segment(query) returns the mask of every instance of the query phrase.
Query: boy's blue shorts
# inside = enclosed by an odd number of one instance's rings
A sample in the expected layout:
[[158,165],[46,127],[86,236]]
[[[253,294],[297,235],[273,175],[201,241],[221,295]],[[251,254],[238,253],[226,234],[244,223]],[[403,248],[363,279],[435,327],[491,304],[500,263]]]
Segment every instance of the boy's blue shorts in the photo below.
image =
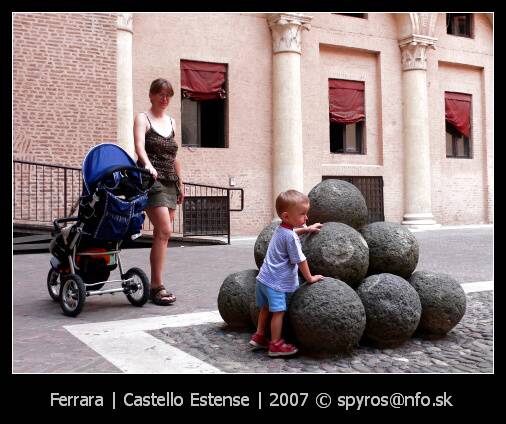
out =
[[260,308],[267,304],[270,312],[278,312],[287,310],[287,299],[288,293],[280,291],[275,290],[257,281],[256,284],[256,305]]

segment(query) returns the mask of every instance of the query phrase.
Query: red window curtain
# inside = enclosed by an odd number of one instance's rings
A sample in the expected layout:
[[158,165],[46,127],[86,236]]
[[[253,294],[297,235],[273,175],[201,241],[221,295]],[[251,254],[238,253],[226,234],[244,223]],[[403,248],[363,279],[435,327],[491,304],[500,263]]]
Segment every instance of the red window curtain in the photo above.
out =
[[329,79],[329,114],[330,122],[342,124],[351,124],[365,120],[364,82],[333,79]]
[[224,99],[226,96],[224,86],[226,75],[226,64],[220,64],[185,60],[181,60],[181,81],[182,97],[196,100]]
[[445,113],[446,121],[450,124],[460,133],[465,137],[469,137],[471,125],[471,104],[472,99],[471,95],[459,93],[445,92]]

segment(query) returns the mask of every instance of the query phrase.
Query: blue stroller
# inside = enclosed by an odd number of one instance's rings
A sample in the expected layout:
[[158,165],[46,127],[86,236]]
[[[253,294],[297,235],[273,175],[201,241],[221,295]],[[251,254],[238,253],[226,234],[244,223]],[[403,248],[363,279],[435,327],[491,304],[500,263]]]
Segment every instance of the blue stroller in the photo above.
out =
[[[141,306],[147,302],[149,295],[149,281],[143,270],[134,267],[123,273],[120,256],[120,247],[123,241],[139,237],[144,218],[144,212],[147,202],[147,193],[154,181],[148,171],[137,167],[133,159],[120,147],[114,144],[104,143],[91,148],[82,164],[83,190],[79,200],[78,216],[58,219],[53,222],[55,231],[49,249],[53,256],[50,261],[51,266],[47,279],[48,292],[52,299],[59,302],[65,315],[75,317],[81,312],[87,296],[100,295],[108,293],[123,292],[132,305]],[[108,280],[110,272],[119,266],[120,279]],[[106,283],[121,283],[121,288],[101,289]],[[62,226],[70,222],[76,222],[70,226]]]

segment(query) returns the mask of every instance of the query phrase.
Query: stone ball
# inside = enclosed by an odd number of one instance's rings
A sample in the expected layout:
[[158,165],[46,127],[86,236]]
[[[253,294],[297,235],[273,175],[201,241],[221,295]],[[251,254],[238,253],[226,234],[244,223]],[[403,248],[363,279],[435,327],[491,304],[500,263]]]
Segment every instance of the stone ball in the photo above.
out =
[[250,304],[255,298],[255,287],[258,270],[251,269],[231,274],[225,278],[220,288],[217,301],[220,315],[227,324],[237,327],[251,326],[250,309]]
[[466,309],[466,296],[462,287],[456,279],[446,274],[422,271],[417,271],[411,275],[409,282],[417,292],[421,302],[422,312],[418,330],[429,334],[440,335],[444,335],[457,325],[464,316]]
[[412,336],[419,324],[421,313],[421,302],[415,289],[404,279],[396,275],[385,273],[368,276],[357,288],[357,293],[364,305],[367,322],[364,334],[364,340],[383,347],[400,345]]
[[356,287],[366,276],[369,264],[369,250],[366,242],[359,232],[346,224],[333,222],[328,222],[323,224],[319,232],[311,233],[306,237],[302,246],[303,251],[306,257],[312,274],[318,274],[344,281],[352,287]]
[[358,343],[362,336],[366,323],[365,311],[359,297],[351,287],[342,281],[331,278],[326,278],[316,283],[302,285],[293,295],[288,312],[290,325],[300,346],[310,351],[334,353],[351,351]]
[[399,224],[390,222],[374,222],[364,227],[359,230],[369,246],[369,264],[368,275],[387,273],[394,274],[406,279],[410,276],[417,266],[419,257],[419,249],[418,242],[414,235],[406,228]]
[[368,212],[365,199],[360,191],[352,183],[337,179],[326,179],[312,188],[308,195],[310,202],[310,208],[308,212],[308,225],[319,222],[321,223],[330,222],[340,222],[357,229],[368,223]]
[[259,270],[262,265],[268,249],[269,243],[275,231],[278,227],[281,222],[281,220],[272,223],[266,226],[260,233],[257,238],[255,242],[254,249],[254,258],[256,264]]

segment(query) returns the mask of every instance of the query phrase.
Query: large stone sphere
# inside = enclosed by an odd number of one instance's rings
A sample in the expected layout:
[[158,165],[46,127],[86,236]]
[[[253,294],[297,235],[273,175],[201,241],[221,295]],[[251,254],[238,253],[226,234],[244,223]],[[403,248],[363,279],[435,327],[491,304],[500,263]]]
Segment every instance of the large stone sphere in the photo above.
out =
[[331,277],[345,282],[355,288],[366,276],[369,264],[369,250],[366,242],[359,232],[345,224],[333,222],[328,222],[323,225],[319,232],[309,234],[305,239],[302,248],[307,260],[312,274],[320,274],[327,277]]
[[322,223],[329,222],[341,222],[357,229],[368,223],[368,212],[365,200],[360,191],[352,184],[342,180],[334,179],[326,179],[312,188],[308,195],[310,202],[310,208],[308,212],[308,225],[318,222]]
[[359,286],[356,292],[364,305],[367,321],[363,339],[380,346],[396,346],[410,338],[417,328],[421,314],[421,305],[419,297],[416,291],[407,281],[400,277],[392,274],[384,273],[367,277]]
[[359,230],[369,246],[369,264],[368,275],[387,273],[394,274],[406,279],[410,276],[417,266],[419,257],[419,248],[417,240],[413,234],[406,228],[399,224],[390,222],[374,222],[364,227]]
[[291,327],[298,341],[303,348],[313,351],[334,353],[341,352],[348,352],[357,346],[366,325],[366,317],[363,305],[355,291],[348,285],[342,281],[330,278],[326,278],[316,283],[301,286],[293,295],[288,312]]
[[457,280],[450,276],[445,274],[422,271],[417,271],[410,277],[409,282],[417,292],[421,301],[422,311],[421,317],[418,329],[423,332],[436,335],[444,335],[457,325],[464,316],[466,309],[466,296],[462,287]]
[[273,235],[275,231],[278,227],[281,222],[281,220],[272,223],[267,226],[261,231],[256,240],[254,247],[254,256],[256,264],[259,270],[262,265],[267,252],[268,246]]
[[218,298],[218,309],[221,316],[225,322],[232,326],[251,326],[250,309],[250,304],[255,298],[255,287],[258,270],[252,269],[243,271],[231,274],[224,280],[220,288]]

